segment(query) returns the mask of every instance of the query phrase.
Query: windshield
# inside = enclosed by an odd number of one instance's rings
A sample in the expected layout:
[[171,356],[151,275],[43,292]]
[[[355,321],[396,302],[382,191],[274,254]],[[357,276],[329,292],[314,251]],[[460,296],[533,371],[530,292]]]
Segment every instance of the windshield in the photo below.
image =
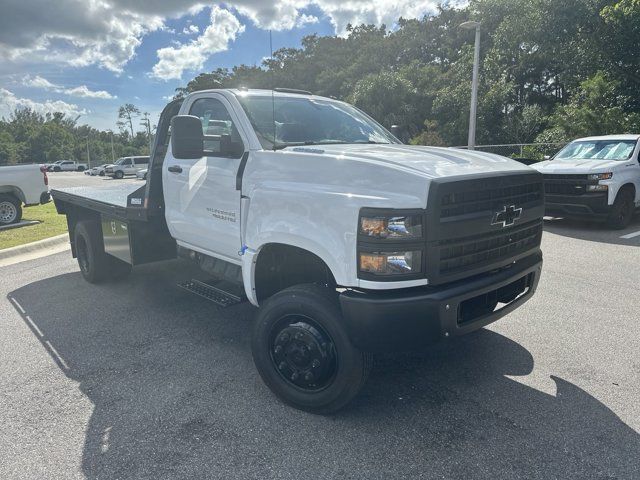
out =
[[345,103],[310,97],[274,97],[270,95],[260,96],[249,95],[245,96],[238,95],[238,99],[243,107],[264,149],[281,148],[292,145],[306,145],[372,143],[397,143],[396,139],[380,125],[359,110]]
[[637,142],[634,140],[624,140],[608,139],[606,140],[580,141],[574,141],[562,149],[554,158],[555,160],[592,159],[613,160],[628,160],[632,155]]
[[119,158],[115,163],[115,165],[121,165],[129,159],[125,158]]

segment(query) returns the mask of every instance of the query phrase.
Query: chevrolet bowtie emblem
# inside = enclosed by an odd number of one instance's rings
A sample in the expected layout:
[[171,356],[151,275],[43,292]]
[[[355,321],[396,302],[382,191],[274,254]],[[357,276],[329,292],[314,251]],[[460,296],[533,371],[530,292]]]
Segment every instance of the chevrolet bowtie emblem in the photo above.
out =
[[521,208],[517,208],[513,205],[509,206],[504,206],[503,210],[496,212],[493,217],[492,225],[502,225],[503,228],[509,226],[511,226],[521,217],[523,209]]

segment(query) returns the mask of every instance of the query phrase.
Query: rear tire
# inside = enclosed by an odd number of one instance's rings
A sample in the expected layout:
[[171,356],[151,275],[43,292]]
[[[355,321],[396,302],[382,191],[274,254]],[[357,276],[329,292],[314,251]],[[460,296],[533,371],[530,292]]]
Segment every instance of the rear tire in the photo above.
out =
[[632,190],[628,188],[623,188],[618,194],[607,219],[607,224],[610,228],[617,229],[624,229],[629,225],[633,217],[635,211],[634,198]]
[[21,201],[12,195],[5,194],[0,196],[0,225],[7,225],[17,223],[22,219],[22,210]]
[[127,277],[131,271],[131,265],[116,258],[108,254],[104,250],[104,246],[99,224],[92,221],[83,221],[78,222],[74,230],[74,241],[76,252],[78,262],[82,276],[90,283],[96,284],[101,283],[107,280],[121,280]]
[[121,171],[116,171],[114,175],[115,178],[118,179],[122,179],[124,177],[124,173]]
[[306,284],[287,288],[267,300],[261,309],[253,329],[252,342],[252,351],[254,362],[261,377],[274,394],[284,402],[298,409],[318,414],[330,414],[346,406],[359,392],[366,381],[372,365],[372,356],[357,349],[352,345],[344,326],[336,292],[326,287]]

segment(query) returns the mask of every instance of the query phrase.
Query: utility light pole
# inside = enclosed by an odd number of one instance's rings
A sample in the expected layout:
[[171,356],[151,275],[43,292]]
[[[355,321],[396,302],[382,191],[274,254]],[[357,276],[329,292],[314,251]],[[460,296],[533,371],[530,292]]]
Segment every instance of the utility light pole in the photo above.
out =
[[467,30],[475,29],[474,63],[473,68],[472,87],[470,113],[468,139],[468,148],[472,151],[475,147],[476,126],[477,106],[478,78],[479,74],[480,46],[480,22],[468,21],[461,24],[460,28]]
[[113,131],[111,130],[109,130],[110,133],[111,147],[112,163],[115,163],[114,142],[113,144]]
[[90,160],[89,143],[89,139],[90,138],[86,137],[87,159],[87,164],[88,168],[91,168]]

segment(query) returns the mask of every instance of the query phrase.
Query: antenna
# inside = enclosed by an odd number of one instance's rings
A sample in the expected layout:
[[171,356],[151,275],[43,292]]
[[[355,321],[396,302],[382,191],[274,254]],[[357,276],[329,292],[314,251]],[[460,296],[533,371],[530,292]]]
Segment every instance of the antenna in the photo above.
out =
[[[273,132],[274,136],[273,137],[273,150],[276,151],[276,142],[277,128],[275,118],[275,99],[274,90],[275,92],[274,85],[274,73],[272,69],[271,76],[271,88],[272,108],[272,112]],[[270,29],[269,32],[270,54],[272,63],[271,64],[271,68],[273,68],[273,49],[272,36],[272,32]]]

